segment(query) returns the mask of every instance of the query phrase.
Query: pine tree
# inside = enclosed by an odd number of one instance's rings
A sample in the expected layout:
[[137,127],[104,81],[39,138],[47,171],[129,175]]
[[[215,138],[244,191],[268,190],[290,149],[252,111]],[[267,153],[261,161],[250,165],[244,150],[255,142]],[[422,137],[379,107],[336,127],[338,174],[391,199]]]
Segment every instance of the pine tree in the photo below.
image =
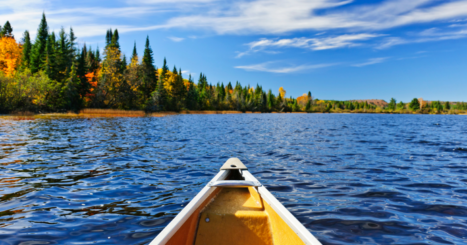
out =
[[0,38],[4,37],[3,36],[2,33],[3,29],[1,25],[0,26]]
[[186,106],[189,110],[193,110],[197,109],[197,100],[198,94],[194,86],[194,84],[191,77],[191,73],[189,76],[188,82],[189,80],[189,86],[187,94],[186,102]]
[[[155,66],[154,65],[153,52],[150,46],[149,37],[147,36],[144,53],[143,55],[142,62],[142,81],[143,85],[141,87],[143,96],[143,100],[146,101],[151,94],[156,88],[157,84],[157,79]],[[163,83],[162,81],[162,85],[163,87]]]
[[24,32],[23,41],[23,50],[21,62],[22,62],[21,67],[23,69],[29,68],[31,52],[31,48],[32,48],[31,44],[30,35],[28,31],[27,30]]
[[87,53],[87,49],[86,44],[84,44],[82,49],[80,55],[78,56],[77,63],[76,75],[79,81],[77,88],[78,93],[80,96],[80,98],[84,98],[86,94],[90,92],[90,85],[87,80],[86,77],[87,72],[88,74],[88,68],[86,60]]
[[13,29],[11,26],[9,21],[6,21],[5,26],[4,24],[3,28],[0,33],[0,37],[9,37],[14,38],[13,33],[12,35]]
[[173,85],[174,93],[174,105],[176,110],[180,110],[183,107],[186,94],[186,88],[184,84],[183,79],[181,72],[181,68],[179,72],[178,73],[175,66],[174,68],[174,75],[176,76],[174,86]]
[[75,66],[76,65],[72,64],[71,70],[68,78],[62,90],[63,92],[63,97],[65,100],[65,108],[69,110],[78,110],[81,106],[81,101],[80,96],[78,91],[78,87],[80,82],[78,76],[77,78]]
[[133,60],[138,58],[136,46],[136,42],[135,41],[133,50],[131,60],[132,62]]
[[151,102],[147,108],[147,110],[154,111],[161,111],[165,110],[167,103],[167,93],[164,86],[163,81],[161,77],[159,77],[157,84],[157,89],[152,93],[151,98]]
[[106,49],[112,42],[112,29],[108,29],[110,30],[107,30],[106,37]]
[[57,80],[60,81],[67,79],[67,73],[69,72],[69,68],[68,68],[70,63],[69,61],[69,57],[68,53],[69,47],[68,48],[69,42],[67,36],[67,35],[62,27],[59,33],[59,39],[57,43],[56,52],[56,61],[58,73],[57,76]]
[[127,68],[128,63],[125,55],[124,54],[122,59],[120,71],[122,74],[125,73],[125,72]]
[[55,80],[57,79],[56,74],[57,76],[56,56],[56,51],[55,46],[56,42],[55,38],[55,34],[53,32],[48,36],[47,41],[46,50],[45,65],[44,63],[45,68],[45,72],[50,79]]
[[48,27],[46,19],[45,14],[43,13],[41,22],[39,26],[35,42],[32,49],[31,56],[31,60],[30,64],[31,70],[32,73],[36,73],[44,67],[44,63],[46,56],[46,52],[48,33]]
[[76,43],[77,37],[76,37],[72,28],[70,28],[70,31],[68,43],[68,47],[69,63],[69,65],[70,69],[73,64],[71,63],[75,60],[76,54],[76,47],[75,49]]
[[165,79],[168,69],[166,58],[164,57],[163,65],[162,67],[162,71],[160,77],[161,75],[163,79]]

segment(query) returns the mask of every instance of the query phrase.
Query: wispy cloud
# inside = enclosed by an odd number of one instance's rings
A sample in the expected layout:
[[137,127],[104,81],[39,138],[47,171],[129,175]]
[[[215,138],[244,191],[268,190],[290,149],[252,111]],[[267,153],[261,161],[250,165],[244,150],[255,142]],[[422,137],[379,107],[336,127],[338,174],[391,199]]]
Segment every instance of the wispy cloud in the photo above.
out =
[[[287,1],[277,0],[224,1],[206,0],[131,0],[119,1],[119,7],[103,7],[83,8],[79,4],[71,3],[66,5],[56,4],[57,0],[48,1],[42,0],[31,0],[11,1],[1,0],[0,5],[0,18],[12,20],[16,36],[26,29],[36,29],[41,13],[45,11],[52,27],[57,29],[63,26],[94,28],[86,36],[96,35],[102,31],[100,26],[113,27],[125,27],[125,31],[144,31],[167,28],[205,29],[220,34],[281,34],[308,30],[324,32],[335,30],[342,32],[370,32],[419,23],[429,23],[437,21],[458,21],[452,24],[456,24],[467,17],[467,0],[451,0],[447,1],[431,0],[387,0],[377,3],[348,6],[354,0],[291,0]],[[348,45],[352,45],[352,40],[346,44],[339,43],[340,40],[325,37],[307,41],[310,48],[314,50],[334,48]],[[168,19],[150,18],[145,26],[133,24],[122,25],[116,23],[134,23],[129,21],[163,11],[169,11],[173,12]]]
[[363,45],[357,42],[366,40],[381,36],[383,36],[379,34],[362,33],[360,34],[349,34],[337,36],[328,37],[320,38],[305,38],[281,39],[277,40],[271,39],[261,39],[257,41],[248,43],[247,46],[249,46],[249,50],[239,53],[236,57],[241,57],[248,54],[257,52],[263,50],[267,48],[287,48],[285,47],[303,48],[313,50],[320,50],[333,49],[347,47],[353,47]]
[[292,73],[305,70],[313,70],[337,65],[337,63],[331,64],[317,64],[309,65],[287,66],[283,66],[279,67],[273,65],[277,62],[264,62],[266,63],[255,64],[253,65],[237,66],[234,68],[241,69],[248,71],[257,71],[275,73]]
[[184,40],[186,38],[183,38],[171,36],[172,37],[169,37],[167,38],[175,42],[180,42]]
[[352,66],[357,67],[362,67],[370,65],[372,65],[384,62],[385,61],[390,58],[388,57],[381,57],[377,58],[372,58],[365,62],[352,65]]
[[467,38],[467,29],[463,29],[453,30],[444,31],[438,28],[431,28],[423,31],[412,36],[404,38],[398,37],[389,37],[385,39],[379,44],[377,45],[376,49],[386,49],[398,45],[414,43],[436,42],[437,41],[450,40],[463,38]]
[[[276,34],[287,33],[295,31],[312,30],[349,29],[374,30],[380,30],[417,23],[427,23],[435,21],[454,19],[467,16],[467,1],[463,0],[442,1],[430,0],[399,0],[385,1],[381,3],[362,5],[358,7],[333,9],[337,6],[343,6],[353,2],[349,0],[317,0],[313,1],[293,0],[286,1],[276,0],[256,0],[252,1],[234,1],[231,5],[214,7],[204,15],[190,15],[172,18],[167,23],[173,26],[191,28],[204,28],[212,30],[220,34],[246,34],[251,33],[260,34]],[[321,12],[317,10],[327,9]]]

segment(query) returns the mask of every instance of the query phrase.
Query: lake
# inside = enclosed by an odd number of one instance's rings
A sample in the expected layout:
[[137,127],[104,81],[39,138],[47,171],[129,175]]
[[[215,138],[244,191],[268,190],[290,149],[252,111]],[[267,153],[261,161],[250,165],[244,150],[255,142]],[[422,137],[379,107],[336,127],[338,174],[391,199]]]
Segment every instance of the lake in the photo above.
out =
[[0,117],[0,244],[148,244],[210,180],[229,157],[237,157],[243,161],[256,178],[260,181],[324,244],[462,244],[467,240],[467,117],[443,115],[299,114],[234,114],[230,115],[182,115],[162,117],[118,118],[67,118],[20,120],[8,116]]

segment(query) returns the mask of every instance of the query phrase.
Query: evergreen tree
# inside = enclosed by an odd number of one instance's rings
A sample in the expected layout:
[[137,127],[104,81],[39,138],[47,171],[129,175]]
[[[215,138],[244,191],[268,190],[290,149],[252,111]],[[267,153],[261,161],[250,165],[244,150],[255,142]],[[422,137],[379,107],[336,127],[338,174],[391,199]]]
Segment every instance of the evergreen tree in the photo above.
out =
[[[141,87],[143,96],[143,100],[146,101],[151,94],[156,88],[157,84],[157,81],[156,70],[154,66],[153,52],[150,46],[149,39],[148,35],[147,37],[143,56],[142,61],[142,81],[143,85]],[[163,83],[162,81],[162,85],[163,87]],[[165,63],[165,58],[164,61]]]
[[23,39],[23,49],[21,62],[21,68],[24,69],[29,68],[31,52],[32,45],[31,44],[30,35],[28,31],[27,30],[24,32]]
[[112,31],[112,29],[108,29],[110,30],[107,30],[106,37],[106,49],[112,42],[112,34],[113,36]]
[[191,77],[191,73],[189,76],[189,86],[187,94],[186,102],[186,106],[189,110],[193,110],[197,109],[197,105],[198,95],[197,91],[194,86],[194,84]]
[[178,74],[176,69],[174,66],[174,72],[173,72],[176,78],[175,77],[175,82],[173,86],[174,94],[174,102],[175,110],[179,111],[183,107],[186,94],[186,88],[184,84],[183,79],[181,72],[181,68]]
[[409,107],[411,110],[415,111],[420,109],[420,104],[417,98],[415,98],[410,102]]
[[162,69],[161,75],[163,79],[165,79],[168,69],[166,58],[164,56],[164,59]]
[[84,45],[79,56],[78,57],[77,64],[76,75],[79,81],[79,83],[77,87],[77,90],[80,96],[80,98],[84,98],[86,94],[90,92],[90,85],[87,80],[86,77],[87,72],[88,74],[88,68],[86,60],[87,52],[87,48],[85,43]]
[[122,74],[126,71],[128,63],[126,59],[126,57],[124,54],[122,59],[120,71]]
[[78,110],[81,106],[81,101],[80,96],[78,91],[78,87],[80,82],[78,77],[76,76],[76,72],[75,65],[73,64],[68,78],[63,88],[63,96],[65,100],[65,108],[69,110]]
[[39,26],[35,42],[32,49],[30,65],[32,74],[33,73],[35,73],[44,68],[44,63],[46,56],[46,52],[48,33],[48,27],[46,19],[45,14],[43,13],[40,25]]
[[388,109],[391,110],[395,110],[396,108],[396,104],[397,104],[395,99],[393,98],[392,97],[388,105],[387,106]]
[[3,29],[1,25],[0,26],[0,38],[4,37],[3,36],[2,33]]
[[112,36],[111,37],[111,41],[110,46],[115,48],[120,49],[119,40],[119,36],[118,31],[116,28]]
[[9,21],[6,21],[5,26],[4,24],[3,28],[0,33],[0,37],[9,37],[14,38],[13,34],[12,31],[13,33],[13,28],[11,26]]
[[451,108],[449,101],[446,102],[444,108],[445,106],[445,110],[450,110]]
[[48,36],[47,41],[46,50],[45,65],[44,63],[45,68],[45,72],[50,79],[55,80],[57,79],[57,75],[56,56],[56,50],[55,46],[56,44],[55,35],[53,32]]
[[57,80],[60,81],[67,79],[67,73],[69,72],[69,68],[68,68],[71,64],[69,60],[69,54],[68,56],[69,49],[68,45],[69,45],[68,37],[63,28],[62,27],[59,33],[59,39],[57,43],[56,52],[56,56],[57,70],[59,71],[57,75]]
[[146,109],[146,110],[153,111],[161,111],[165,110],[167,103],[167,93],[164,86],[163,81],[161,76],[160,76],[157,82],[157,89],[151,94],[151,98],[150,103],[147,104]]
[[133,59],[137,59],[138,58],[136,46],[136,42],[135,41],[133,50],[132,54],[131,61],[133,61]]
[[96,61],[99,65],[101,62],[101,60],[100,53],[98,45],[96,50],[95,57]]
[[69,40],[68,47],[69,63],[70,61],[69,67],[71,67],[74,60],[76,56],[76,47],[75,49],[76,43],[77,37],[76,37],[72,28],[70,28]]
[[307,112],[311,110],[311,100],[308,100],[305,107],[305,111],[307,111]]

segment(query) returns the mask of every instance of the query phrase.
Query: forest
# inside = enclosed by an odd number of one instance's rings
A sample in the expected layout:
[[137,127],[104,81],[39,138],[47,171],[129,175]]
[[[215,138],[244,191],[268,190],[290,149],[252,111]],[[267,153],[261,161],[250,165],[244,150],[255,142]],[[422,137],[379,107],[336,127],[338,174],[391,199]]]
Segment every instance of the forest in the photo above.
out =
[[205,74],[201,73],[196,83],[190,76],[184,79],[181,68],[174,67],[170,69],[165,58],[160,68],[156,68],[149,37],[145,40],[145,47],[141,59],[135,46],[132,53],[128,58],[120,49],[118,30],[108,30],[105,37],[106,45],[101,51],[99,47],[93,49],[84,45],[79,48],[72,28],[67,32],[62,28],[59,33],[50,32],[44,13],[33,42],[29,33],[25,31],[22,37],[18,42],[13,34],[13,28],[9,21],[0,27],[0,112],[7,113],[18,111],[45,112],[57,112],[78,111],[85,108],[91,108],[131,110],[143,110],[147,112],[193,110],[228,110],[262,112],[327,112],[396,113],[466,113],[467,103],[457,102],[424,101],[415,98],[409,103],[397,102],[394,98],[383,106],[366,101],[354,101],[320,100],[312,97],[311,91],[297,98],[286,97],[286,91],[282,86],[275,95],[270,89],[266,91],[259,85],[253,86],[242,86],[239,82],[210,84]]

